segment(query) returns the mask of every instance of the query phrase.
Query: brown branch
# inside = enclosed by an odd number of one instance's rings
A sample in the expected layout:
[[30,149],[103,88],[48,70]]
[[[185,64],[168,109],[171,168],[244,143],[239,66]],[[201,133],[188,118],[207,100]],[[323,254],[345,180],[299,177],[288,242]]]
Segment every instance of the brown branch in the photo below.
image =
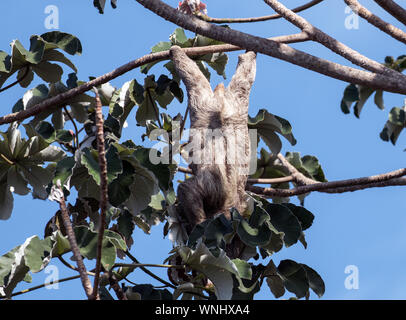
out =
[[369,71],[388,76],[394,79],[398,79],[400,81],[406,81],[406,77],[402,74],[383,65],[363,55],[349,47],[315,27],[302,17],[293,12],[276,0],[264,0],[267,4],[280,14],[287,20],[307,34],[312,40],[317,42],[351,62]]
[[316,182],[316,181],[306,177],[295,168],[282,156],[278,154],[278,157],[286,168],[291,172],[293,177],[298,183],[303,185],[293,189],[285,189],[263,188],[247,185],[246,190],[259,194],[261,194],[272,197],[290,197],[315,191],[329,193],[337,193],[350,192],[369,188],[406,185],[406,178],[402,177],[406,175],[406,168],[401,169],[378,175],[367,177],[327,182]]
[[[62,196],[59,200],[60,209],[64,225],[68,238],[71,248],[73,255],[77,264],[77,268],[80,275],[81,282],[84,289],[89,300],[92,298],[92,286],[90,281],[88,277],[87,271],[82,258],[76,239],[73,229],[72,225],[66,205],[64,197]],[[63,194],[63,190],[60,188],[61,193]]]
[[93,289],[93,299],[99,299],[98,290],[100,278],[103,240],[106,221],[105,220],[108,198],[107,166],[104,136],[104,123],[102,111],[102,104],[98,92],[95,87],[94,90],[96,97],[96,106],[95,110],[96,128],[96,134],[98,153],[98,159],[100,170],[100,213],[98,237],[96,262],[95,275]]
[[372,182],[368,184],[353,185],[349,185],[341,187],[333,188],[328,185],[323,185],[323,183],[319,183],[311,185],[303,186],[291,189],[283,189],[265,188],[249,185],[246,186],[246,190],[255,193],[259,195],[263,195],[269,197],[290,197],[304,194],[315,191],[334,194],[341,193],[357,191],[372,188],[378,187],[401,186],[406,186],[406,178],[402,177],[388,180],[380,182]]
[[265,54],[291,63],[302,67],[343,81],[366,86],[373,89],[380,89],[386,91],[400,93],[406,93],[406,77],[399,73],[395,73],[393,70],[388,72],[390,76],[372,73],[348,67],[322,59],[292,48],[284,44],[258,37],[249,34],[208,23],[190,15],[185,15],[170,6],[159,0],[135,0],[140,4],[165,19],[170,21],[183,28],[210,38],[228,43],[253,51]]
[[360,4],[357,0],[344,0],[346,4],[350,6],[351,10],[382,31],[386,33],[395,39],[396,39],[405,44],[406,44],[406,33],[402,31],[402,30],[383,20],[379,17],[374,14],[366,8]]
[[139,267],[142,271],[150,276],[156,280],[164,284],[165,285],[174,289],[176,288],[174,285],[166,281],[153,273],[142,265],[140,263],[130,252],[126,251],[125,253],[134,263],[139,264],[140,264],[140,267]]
[[[0,117],[0,125],[24,120],[56,106],[61,106],[63,103],[68,104],[68,100],[76,96],[88,91],[122,75],[140,66],[153,62],[169,59],[169,50],[159,52],[146,55],[138,59],[125,64],[114,70],[72,89],[45,100],[42,102],[35,105],[28,109],[13,113]],[[188,56],[198,56],[218,52],[226,52],[242,50],[240,47],[227,44],[222,45],[215,45],[203,47],[187,48],[183,49]],[[302,33],[284,36],[279,36],[272,39],[277,42],[283,42],[290,43],[308,41],[308,36]]]
[[406,10],[400,6],[394,1],[390,0],[374,0],[375,2],[399,21],[405,25],[406,25]]
[[[43,288],[47,286],[53,285],[58,283],[62,283],[68,281],[80,278],[80,275],[76,275],[74,276],[73,276],[57,280],[56,280],[46,283],[36,286],[26,289],[22,290],[18,292],[12,293],[11,296],[12,297],[24,294]],[[8,296],[0,296],[0,299],[4,299],[9,297]]]
[[[212,23],[246,23],[259,22],[278,19],[282,17],[280,14],[266,15],[266,16],[246,18],[213,18],[203,14],[199,13],[198,12],[197,17],[204,21]],[[324,0],[312,0],[305,4],[292,9],[293,12],[300,12],[308,9],[322,2]]]

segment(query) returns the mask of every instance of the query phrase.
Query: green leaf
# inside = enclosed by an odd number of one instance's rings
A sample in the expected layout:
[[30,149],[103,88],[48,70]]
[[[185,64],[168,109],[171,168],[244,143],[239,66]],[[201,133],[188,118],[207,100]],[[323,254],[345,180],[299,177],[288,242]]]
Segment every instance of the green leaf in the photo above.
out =
[[123,161],[123,169],[122,173],[118,175],[116,179],[111,182],[108,187],[108,193],[109,201],[113,206],[118,207],[123,203],[129,198],[131,194],[130,187],[134,181],[133,175],[135,171],[131,164],[130,165],[127,161]]
[[46,61],[41,61],[38,65],[34,65],[32,66],[32,70],[43,80],[48,83],[55,83],[61,80],[62,74],[63,74],[63,70],[59,65],[51,63]]
[[309,284],[306,272],[302,265],[299,264],[294,261],[290,260],[282,260],[277,268],[279,274],[282,278],[284,283],[285,288],[289,291],[293,293],[299,298],[305,297],[309,290]]
[[191,268],[200,272],[207,276],[212,282],[215,288],[215,293],[218,300],[230,300],[233,293],[233,279],[232,275],[234,275],[240,283],[240,290],[244,288],[242,284],[239,271],[235,264],[229,259],[223,250],[219,249],[219,254],[216,258],[205,245],[200,240],[195,250],[188,247],[181,247],[176,250],[182,258],[183,262],[191,267]]
[[406,126],[406,120],[405,122],[406,114],[406,107],[400,108],[395,107],[391,110],[389,115],[389,119],[386,123],[385,126],[380,134],[381,139],[385,141],[391,141],[394,146],[400,134]]
[[253,213],[251,215],[249,221],[242,219],[239,222],[237,229],[237,233],[242,241],[246,244],[252,247],[263,246],[270,242],[271,235],[271,231],[267,223],[269,220],[269,215],[263,210],[258,206],[256,206]]
[[276,132],[280,134],[288,140],[292,145],[296,145],[296,140],[292,133],[292,127],[288,121],[280,117],[274,115],[270,113],[265,109],[261,109],[258,113],[254,118],[250,117],[248,119],[248,125],[249,129],[256,129],[259,135],[264,141],[271,150],[274,155],[278,154],[280,151],[282,146],[279,137],[274,133]]
[[376,90],[375,96],[374,97],[374,101],[378,108],[382,110],[385,109],[383,97],[383,91],[381,90]]
[[341,103],[341,110],[346,114],[350,113],[350,110],[353,103],[354,102],[359,100],[359,94],[357,86],[353,84],[350,84],[345,88],[343,96]]
[[54,177],[52,181],[54,185],[56,185],[58,180],[60,181],[61,185],[66,187],[69,191],[70,187],[69,186],[70,179],[73,173],[73,169],[76,163],[74,157],[66,157],[60,161],[58,161],[55,170]]
[[[98,233],[91,231],[88,227],[84,226],[76,226],[74,230],[77,241],[81,254],[88,259],[91,260],[96,258],[97,254]],[[120,236],[114,232],[107,229],[102,242],[102,253],[101,262],[104,268],[108,270],[114,265],[116,258],[116,249],[122,249],[125,244],[119,240]]]
[[357,118],[359,118],[361,112],[363,107],[368,99],[372,94],[375,90],[362,86],[358,86],[359,96],[359,101],[355,104],[354,109],[354,113]]
[[54,49],[51,49],[44,52],[43,61],[57,61],[63,63],[68,66],[76,73],[78,72],[77,69],[73,63],[62,53],[61,52]]
[[290,210],[296,217],[299,221],[303,230],[305,230],[309,228],[312,224],[314,219],[314,215],[309,211],[303,207],[301,206],[297,206],[293,204],[289,203],[284,203],[281,205],[288,207]]
[[282,279],[279,275],[277,271],[277,269],[273,261],[271,259],[263,273],[263,276],[266,277],[266,281],[272,293],[275,297],[275,298],[279,298],[283,296],[285,293],[285,289],[284,284]]
[[76,55],[74,54],[82,55],[82,46],[80,40],[76,37],[70,34],[58,31],[52,31],[43,34],[40,36],[46,43],[46,49],[52,49],[57,48],[61,49],[71,55]]
[[269,215],[271,219],[271,224],[280,232],[284,232],[284,241],[286,246],[289,247],[297,242],[301,235],[302,229],[299,221],[295,215],[285,206],[278,204],[274,204],[264,201],[263,206],[266,211]]
[[128,300],[173,300],[172,294],[166,289],[155,289],[152,285],[148,284],[140,284],[142,285],[138,285],[131,287],[125,288],[125,293],[127,297]]
[[184,30],[182,28],[178,28],[171,34],[170,39],[172,44],[174,45],[178,45],[180,46],[184,44],[188,41],[188,39],[185,34]]
[[0,73],[9,73],[11,69],[11,56],[5,52],[0,50]]
[[[21,69],[20,69],[17,74],[17,79],[20,79],[19,83],[21,87],[26,88],[30,85],[34,78],[34,74],[31,67],[26,67]],[[28,68],[28,70],[26,69]]]
[[55,244],[55,237],[48,237],[41,241],[37,236],[32,236],[25,241],[22,245],[16,247],[4,255],[0,257],[0,295],[5,295],[9,298],[19,282],[28,280],[27,275],[29,271],[35,273],[44,269],[51,259],[51,253]]

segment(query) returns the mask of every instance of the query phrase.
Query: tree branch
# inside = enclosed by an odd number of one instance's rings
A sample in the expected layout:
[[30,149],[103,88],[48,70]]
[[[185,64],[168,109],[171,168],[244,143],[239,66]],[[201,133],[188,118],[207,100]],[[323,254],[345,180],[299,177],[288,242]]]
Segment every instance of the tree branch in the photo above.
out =
[[[67,101],[72,98],[110,81],[140,66],[153,62],[169,59],[169,50],[153,53],[144,56],[136,60],[127,63],[112,71],[72,89],[45,100],[42,102],[35,105],[28,109],[13,113],[0,117],[0,125],[23,120],[36,115],[53,107],[68,103]],[[222,45],[215,45],[203,47],[187,48],[183,49],[188,56],[198,56],[212,53],[242,50],[240,47],[227,44]],[[283,42],[290,43],[307,41],[309,39],[307,35],[303,33],[296,34],[271,38],[276,42]]]
[[379,29],[394,38],[405,44],[406,44],[406,33],[402,31],[402,30],[383,20],[379,17],[375,15],[370,11],[363,6],[356,0],[344,0],[351,8],[354,12]]
[[[252,179],[252,178],[247,180],[247,183],[252,184],[276,184],[280,183],[289,182],[293,181],[294,179],[293,175],[284,177],[276,178],[261,178],[257,179],[257,178]],[[188,168],[180,167],[179,167],[176,169],[180,172],[188,174],[193,174],[192,170]]]
[[406,25],[406,10],[400,6],[394,1],[390,0],[373,0],[386,11],[392,15],[392,16],[405,25]]
[[176,288],[174,285],[166,281],[153,273],[149,270],[147,269],[143,266],[140,263],[130,252],[126,251],[125,253],[134,263],[139,264],[141,265],[140,266],[139,268],[144,272],[156,280],[164,284],[165,285],[174,289]]
[[96,127],[96,134],[98,153],[98,161],[100,169],[100,213],[98,237],[96,262],[95,275],[93,289],[93,299],[99,299],[98,289],[99,285],[100,275],[101,270],[102,248],[103,241],[104,235],[104,231],[106,223],[105,218],[107,208],[108,196],[107,166],[104,136],[104,123],[102,111],[102,104],[98,93],[95,87],[94,90],[96,97],[96,107],[95,111]]
[[327,182],[318,182],[303,175],[281,155],[279,153],[278,157],[281,162],[290,172],[297,183],[303,185],[293,189],[284,189],[264,188],[247,185],[246,190],[256,193],[272,197],[290,197],[315,191],[329,193],[338,193],[349,192],[377,187],[396,186],[406,185],[406,177],[402,177],[406,175],[406,168],[401,169],[373,176]]
[[304,194],[315,191],[334,194],[341,193],[357,191],[372,188],[378,187],[401,186],[406,186],[406,178],[402,177],[403,178],[396,178],[381,182],[376,182],[368,184],[354,185],[349,185],[342,187],[332,188],[327,185],[322,185],[322,183],[312,184],[314,185],[301,186],[296,188],[290,189],[283,189],[265,188],[249,185],[246,186],[246,190],[254,193],[259,195],[263,195],[269,197],[291,197]]
[[[282,17],[280,14],[266,15],[266,16],[246,18],[213,18],[203,14],[199,13],[196,16],[202,20],[207,22],[220,24],[223,23],[244,23],[259,22],[271,20],[278,19]],[[292,9],[293,12],[300,12],[308,9],[322,2],[324,0],[312,0],[305,4]]]
[[391,76],[376,74],[348,67],[322,59],[292,48],[286,45],[238,31],[222,27],[208,23],[190,15],[185,15],[159,0],[135,0],[140,4],[163,18],[172,22],[188,30],[208,37],[214,39],[228,43],[253,51],[265,54],[291,63],[302,67],[328,76],[337,79],[352,83],[366,86],[373,89],[380,89],[391,92],[400,93],[406,93],[406,77],[399,73],[399,76],[392,76],[396,74],[393,70],[389,72]]
[[[88,277],[87,271],[82,258],[76,239],[73,229],[72,225],[63,195],[59,200],[60,209],[64,225],[66,231],[73,255],[77,264],[78,270],[82,284],[82,285],[89,300],[92,296],[92,286],[90,281]],[[62,188],[60,188],[61,193],[63,194]]]
[[290,10],[276,0],[264,0],[267,4],[280,14],[287,20],[307,34],[308,34],[311,39],[321,44],[335,53],[343,57],[349,61],[369,71],[388,76],[403,82],[406,81],[406,76],[379,63],[363,55],[349,47],[315,27],[306,20]]

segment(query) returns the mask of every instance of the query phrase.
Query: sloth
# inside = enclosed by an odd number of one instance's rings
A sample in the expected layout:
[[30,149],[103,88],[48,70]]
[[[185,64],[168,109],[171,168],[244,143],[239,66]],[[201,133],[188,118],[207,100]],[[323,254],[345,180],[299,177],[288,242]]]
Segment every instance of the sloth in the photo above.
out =
[[190,116],[190,127],[193,134],[189,135],[188,147],[193,146],[188,155],[190,163],[189,167],[193,173],[192,177],[187,179],[179,185],[177,190],[178,202],[176,210],[180,218],[185,224],[185,229],[189,234],[196,225],[219,214],[224,214],[226,218],[230,219],[230,209],[235,208],[242,213],[246,208],[246,201],[245,186],[247,181],[250,158],[250,142],[247,122],[248,118],[249,94],[255,78],[256,70],[256,53],[250,51],[240,55],[236,71],[227,88],[221,83],[213,91],[209,82],[192,59],[185,54],[179,46],[173,46],[169,51],[177,73],[186,86]]

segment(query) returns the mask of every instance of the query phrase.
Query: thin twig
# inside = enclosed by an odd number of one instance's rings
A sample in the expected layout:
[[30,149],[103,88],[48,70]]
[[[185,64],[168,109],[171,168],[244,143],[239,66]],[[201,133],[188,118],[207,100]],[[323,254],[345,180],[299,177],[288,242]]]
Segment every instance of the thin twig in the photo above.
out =
[[146,89],[148,98],[149,99],[151,104],[152,104],[155,115],[155,116],[157,119],[159,127],[160,128],[162,129],[163,127],[160,118],[158,107],[156,103],[152,98],[151,93],[149,88]]
[[[268,15],[259,17],[243,18],[213,18],[203,14],[200,13],[196,15],[196,16],[204,21],[214,23],[248,23],[265,21],[277,19],[283,17],[279,14]],[[300,12],[310,8],[322,2],[324,0],[314,0],[305,4],[292,9],[293,12]]]
[[106,224],[105,219],[107,207],[108,197],[107,165],[106,156],[104,136],[104,123],[102,111],[102,104],[98,92],[95,87],[94,90],[96,97],[96,106],[95,110],[96,128],[96,134],[98,153],[98,161],[100,169],[100,211],[99,226],[97,248],[95,275],[93,289],[93,299],[99,299],[98,290],[100,278],[101,267],[102,251],[102,247],[104,235],[105,225]]
[[[60,262],[70,269],[75,270],[73,271],[78,271],[78,268],[74,266],[69,263],[60,255],[58,256],[58,260],[60,260]],[[94,277],[95,273],[91,271],[87,271],[87,274]]]
[[[59,200],[60,209],[62,218],[71,248],[74,257],[77,264],[77,270],[80,274],[80,278],[84,289],[89,300],[92,296],[92,286],[90,281],[88,277],[87,271],[82,258],[76,239],[65,201],[63,195]],[[59,190],[63,193],[62,188]]]
[[30,65],[27,65],[25,68],[24,74],[14,82],[10,84],[5,87],[0,89],[0,93],[9,89],[22,81],[28,76],[30,69]]
[[[156,280],[164,284],[165,285],[174,289],[177,287],[166,281],[153,273],[149,270],[143,266],[138,267],[145,273],[147,274]],[[140,264],[139,262],[130,252],[126,251],[125,254],[135,263]]]

